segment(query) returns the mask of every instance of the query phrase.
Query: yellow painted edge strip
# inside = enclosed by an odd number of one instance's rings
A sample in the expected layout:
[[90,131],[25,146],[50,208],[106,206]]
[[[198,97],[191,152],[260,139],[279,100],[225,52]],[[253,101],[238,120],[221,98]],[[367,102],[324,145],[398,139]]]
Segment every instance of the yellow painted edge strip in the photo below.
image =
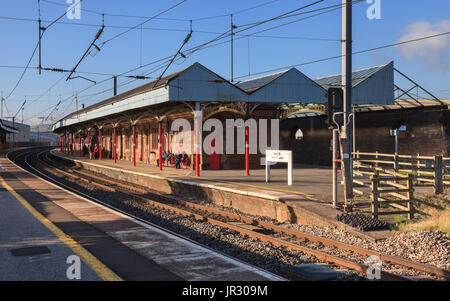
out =
[[6,182],[0,175],[0,181],[4,188],[8,190],[29,212],[52,232],[65,244],[88,265],[91,269],[95,271],[99,277],[106,281],[122,281],[124,280],[117,275],[107,267],[88,251],[73,239],[61,230],[48,219],[41,214],[33,207],[20,195],[10,186]]
[[188,175],[190,176],[188,177],[205,180],[213,182],[229,183],[232,184],[241,185],[260,189],[278,191],[291,193],[295,194],[302,195],[309,197],[314,200],[313,195],[312,195],[296,191],[287,190],[274,188],[270,188],[263,186],[248,184],[230,181],[224,180],[219,180],[214,178],[210,179],[211,178],[200,177]]

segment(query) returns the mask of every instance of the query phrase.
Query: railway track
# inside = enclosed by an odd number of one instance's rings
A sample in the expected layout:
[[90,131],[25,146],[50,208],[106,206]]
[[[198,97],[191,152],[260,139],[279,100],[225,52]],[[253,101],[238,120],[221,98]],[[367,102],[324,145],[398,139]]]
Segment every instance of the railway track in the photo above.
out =
[[[228,229],[272,245],[299,251],[315,257],[320,261],[353,270],[365,276],[369,267],[363,263],[368,256],[378,256],[385,264],[381,273],[381,280],[410,280],[412,279],[401,274],[403,270],[410,269],[442,279],[450,279],[450,271],[436,267],[385,254],[375,251],[358,247],[322,237],[309,234],[228,212],[182,200],[140,187],[135,186],[112,179],[106,178],[68,165],[69,161],[55,156],[46,151],[42,151],[34,154],[36,158],[31,165],[28,159],[29,168],[36,170],[40,169],[50,174],[63,176],[73,180],[95,186],[103,190],[127,195],[139,201],[159,209],[168,211],[181,216],[190,217],[194,219]],[[395,273],[386,271],[385,266],[392,267]],[[51,177],[53,182],[59,182],[55,178]]]

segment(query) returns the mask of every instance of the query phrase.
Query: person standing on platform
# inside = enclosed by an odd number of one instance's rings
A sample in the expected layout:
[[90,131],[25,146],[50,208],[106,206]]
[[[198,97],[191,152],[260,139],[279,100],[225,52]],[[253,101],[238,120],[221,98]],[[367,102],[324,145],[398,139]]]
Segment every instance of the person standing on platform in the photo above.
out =
[[95,144],[93,153],[94,155],[94,159],[98,159],[98,146],[99,145]]

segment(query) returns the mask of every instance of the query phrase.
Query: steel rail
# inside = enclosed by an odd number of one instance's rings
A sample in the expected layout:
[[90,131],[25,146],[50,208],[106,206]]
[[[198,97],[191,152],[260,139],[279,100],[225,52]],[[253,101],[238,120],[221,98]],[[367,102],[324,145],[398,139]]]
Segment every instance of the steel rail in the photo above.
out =
[[[366,265],[350,261],[337,256],[296,244],[248,229],[199,214],[169,205],[129,192],[131,190],[144,194],[155,194],[156,197],[171,202],[175,202],[186,207],[208,213],[214,214],[237,221],[241,221],[250,225],[257,226],[301,238],[305,238],[311,241],[320,242],[341,249],[352,251],[357,247],[308,234],[258,221],[245,217],[200,205],[191,203],[151,192],[146,189],[135,187],[130,188],[128,185],[97,176],[78,170],[72,170],[72,172],[101,181],[108,183],[117,187],[109,187],[109,191],[114,191],[129,195],[142,201],[154,207],[188,217],[192,217],[198,220],[229,229],[250,237],[258,239],[261,241],[270,243],[276,246],[282,246],[291,249],[297,250],[311,255],[324,262],[330,262],[339,266],[348,268],[365,275],[370,267]],[[382,280],[399,280],[403,281],[411,279],[384,271],[380,271]],[[77,179],[82,178],[74,174],[60,169],[45,162],[42,163],[48,166],[67,176]],[[359,253],[365,255],[377,255],[378,252],[363,249],[369,253]],[[88,180],[90,184],[103,188],[105,185]],[[408,263],[408,261],[402,259],[398,262]],[[431,273],[427,270],[426,272]]]
[[[115,181],[110,180],[81,170],[73,170],[75,173],[114,185],[121,187],[127,190],[132,190],[142,194],[146,194],[150,193],[156,196],[189,208],[210,213],[256,226],[302,239],[306,239],[311,241],[320,243],[340,249],[354,252],[361,255],[370,256],[374,255],[379,257],[381,260],[390,262],[390,263],[407,267],[412,268],[419,271],[433,274],[450,279],[450,271],[445,269],[421,263],[411,261],[400,257],[384,254],[380,252],[355,246],[330,239],[314,235],[265,222],[232,213],[182,200],[176,198],[165,196],[153,191],[138,187],[131,187],[128,185]],[[68,174],[69,176],[73,176],[73,174]]]

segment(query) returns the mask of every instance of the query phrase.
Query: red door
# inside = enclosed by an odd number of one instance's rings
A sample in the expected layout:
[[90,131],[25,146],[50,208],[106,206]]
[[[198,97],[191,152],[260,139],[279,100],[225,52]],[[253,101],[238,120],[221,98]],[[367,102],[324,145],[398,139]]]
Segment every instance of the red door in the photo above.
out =
[[[221,155],[215,152],[209,155],[210,170],[219,170],[221,169],[220,164]],[[215,144],[216,142],[214,138],[211,143],[211,148],[215,147]]]

